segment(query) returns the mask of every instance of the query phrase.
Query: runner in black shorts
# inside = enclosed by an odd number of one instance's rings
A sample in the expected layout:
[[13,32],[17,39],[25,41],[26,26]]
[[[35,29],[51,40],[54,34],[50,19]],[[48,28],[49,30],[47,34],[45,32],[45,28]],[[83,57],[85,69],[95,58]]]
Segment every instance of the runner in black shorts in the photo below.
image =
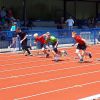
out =
[[[81,62],[85,61],[83,59],[85,55],[88,55],[91,59],[92,57],[92,56],[90,52],[86,52],[87,44],[86,45],[86,40],[82,38],[78,35],[76,35],[77,33],[76,32],[72,32],[72,36],[75,40],[77,44],[78,44],[76,49],[76,53],[80,59],[80,63]],[[81,55],[80,50],[82,50],[82,54]]]
[[26,56],[28,55],[32,56],[32,55],[28,48],[29,48],[31,47],[27,46],[27,37],[25,32],[22,32],[20,28],[18,28],[17,27],[16,32],[19,36],[20,38],[20,42],[23,50],[27,52],[28,53],[24,55]]
[[86,50],[87,47],[86,44],[80,45],[82,44],[78,44],[77,49],[82,50]]

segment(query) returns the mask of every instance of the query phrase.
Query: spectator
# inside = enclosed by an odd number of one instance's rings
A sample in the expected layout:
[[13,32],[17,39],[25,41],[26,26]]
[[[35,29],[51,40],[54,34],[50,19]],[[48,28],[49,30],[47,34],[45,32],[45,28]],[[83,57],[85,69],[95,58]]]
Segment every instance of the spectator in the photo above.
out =
[[5,7],[2,7],[0,13],[0,14],[2,25],[6,24],[5,23],[6,12]]
[[63,29],[64,27],[65,22],[64,21],[64,17],[62,17],[56,21],[57,27],[57,29]]
[[66,24],[70,30],[73,28],[74,20],[73,21],[72,17],[71,17],[65,21]]
[[2,7],[0,13],[1,18],[5,18],[6,16],[6,12],[5,7]]
[[27,25],[27,27],[32,29],[33,23],[32,25],[32,20],[31,19],[27,20],[26,27]]
[[16,19],[17,27],[21,27],[21,23],[19,18]]
[[7,15],[10,19],[11,18],[13,17],[13,13],[12,8],[9,8],[7,11]]
[[17,35],[15,31],[16,31],[16,23],[13,23],[10,30],[10,31],[14,32],[12,34],[12,44],[11,42],[10,46],[7,47],[10,48],[14,47],[14,50],[15,52],[17,38]]
[[61,17],[60,19],[56,21],[57,29],[58,29],[58,33],[61,37],[63,34],[62,28],[63,29],[64,29],[65,21],[64,22],[64,17]]

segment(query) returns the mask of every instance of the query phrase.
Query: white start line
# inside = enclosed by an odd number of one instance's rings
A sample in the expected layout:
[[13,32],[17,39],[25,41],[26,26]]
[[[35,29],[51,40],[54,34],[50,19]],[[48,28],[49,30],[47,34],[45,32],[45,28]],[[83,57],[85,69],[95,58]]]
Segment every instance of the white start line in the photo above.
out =
[[100,94],[98,94],[96,95],[91,96],[84,98],[78,100],[100,100]]

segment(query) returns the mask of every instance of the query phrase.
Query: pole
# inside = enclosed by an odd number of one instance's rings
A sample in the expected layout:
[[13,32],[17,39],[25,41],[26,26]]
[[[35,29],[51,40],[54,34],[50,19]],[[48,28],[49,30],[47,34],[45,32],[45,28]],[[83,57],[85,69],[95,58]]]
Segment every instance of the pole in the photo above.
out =
[[23,16],[24,26],[26,26],[26,0],[23,0]]
[[66,0],[63,0],[63,7],[64,5],[63,11],[64,21],[66,18]]

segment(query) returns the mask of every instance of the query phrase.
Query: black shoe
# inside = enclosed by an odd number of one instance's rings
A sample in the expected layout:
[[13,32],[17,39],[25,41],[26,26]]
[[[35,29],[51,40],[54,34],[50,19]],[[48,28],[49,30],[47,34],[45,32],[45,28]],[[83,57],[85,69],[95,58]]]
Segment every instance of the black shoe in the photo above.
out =
[[50,57],[49,56],[49,54],[46,54],[46,58]]
[[84,62],[83,59],[80,59],[79,63],[80,61],[80,63]]
[[25,54],[25,56],[34,56],[31,54]]
[[89,58],[92,58],[92,54],[90,52],[89,54]]

